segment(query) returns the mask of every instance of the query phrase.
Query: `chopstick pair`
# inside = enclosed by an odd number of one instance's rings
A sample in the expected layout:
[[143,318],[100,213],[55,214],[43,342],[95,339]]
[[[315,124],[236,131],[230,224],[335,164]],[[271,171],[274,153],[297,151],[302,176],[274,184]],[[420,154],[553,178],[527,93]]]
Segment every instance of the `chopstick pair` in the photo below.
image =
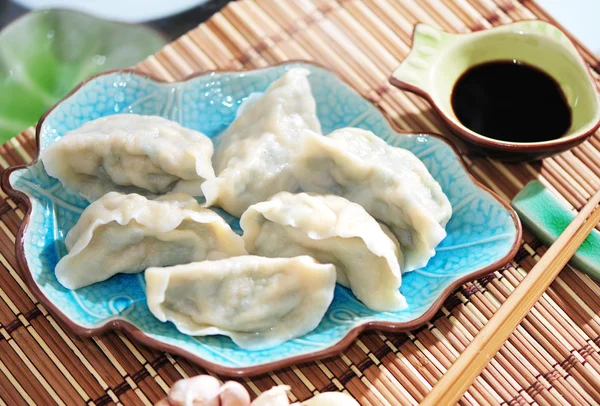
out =
[[502,346],[536,302],[558,275],[589,234],[600,221],[600,189],[590,199],[580,212],[547,251],[477,335],[422,401],[420,405],[429,405],[434,406],[456,404],[465,392]]

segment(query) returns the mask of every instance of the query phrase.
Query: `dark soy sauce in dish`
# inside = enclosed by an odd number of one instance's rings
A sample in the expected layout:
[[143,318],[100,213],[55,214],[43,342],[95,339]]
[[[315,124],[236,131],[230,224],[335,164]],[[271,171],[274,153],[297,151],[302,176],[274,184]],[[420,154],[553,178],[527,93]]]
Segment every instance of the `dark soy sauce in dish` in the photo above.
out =
[[541,142],[559,138],[567,132],[571,125],[572,115],[570,107],[557,81],[549,75],[536,67],[515,61],[494,61],[474,66],[465,72],[456,82],[451,97],[452,107],[459,121],[467,128],[486,137],[509,142]]

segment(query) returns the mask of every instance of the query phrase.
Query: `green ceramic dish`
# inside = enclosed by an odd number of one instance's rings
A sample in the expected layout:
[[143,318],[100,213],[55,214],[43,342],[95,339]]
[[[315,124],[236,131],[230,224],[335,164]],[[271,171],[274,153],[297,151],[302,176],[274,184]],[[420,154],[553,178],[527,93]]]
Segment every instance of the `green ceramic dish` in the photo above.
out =
[[[524,224],[543,242],[547,245],[552,244],[576,216],[576,212],[568,208],[549,190],[538,181],[531,181],[516,195],[511,203],[512,207],[516,210]],[[575,267],[600,282],[600,231],[593,230],[569,262]]]
[[[454,133],[476,148],[494,156],[516,159],[534,159],[560,152],[579,144],[589,137],[600,126],[600,105],[595,84],[585,62],[573,44],[565,34],[553,25],[542,21],[525,21],[467,34],[450,34],[422,24],[417,25],[414,32],[412,51],[390,78],[392,84],[402,89],[417,93],[428,99]],[[474,132],[467,128],[458,121],[451,106],[451,94],[456,80],[470,67],[489,61],[514,59],[538,67],[554,77],[560,85],[572,109],[573,123],[567,134],[558,139],[543,142],[519,143],[496,140]]]
[[63,97],[84,78],[101,71],[131,66],[161,48],[167,41],[156,31],[143,26],[112,22],[104,20],[74,11],[54,9],[28,13],[4,29],[0,34],[0,142],[4,142],[36,122],[43,113]]

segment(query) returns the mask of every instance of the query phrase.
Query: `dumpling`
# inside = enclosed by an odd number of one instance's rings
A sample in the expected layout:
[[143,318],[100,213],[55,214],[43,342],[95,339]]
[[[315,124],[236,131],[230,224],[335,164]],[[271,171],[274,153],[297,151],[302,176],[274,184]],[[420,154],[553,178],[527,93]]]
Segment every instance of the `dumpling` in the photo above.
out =
[[359,406],[358,402],[350,396],[344,393],[338,392],[326,392],[315,395],[314,397],[307,400],[301,403],[301,406]]
[[295,191],[298,186],[290,169],[290,163],[297,152],[302,130],[307,129],[320,133],[320,124],[316,115],[316,106],[307,77],[310,71],[300,68],[293,68],[272,84],[262,95],[249,98],[240,108],[239,115],[230,126],[217,138],[215,154],[213,160],[217,177],[204,183],[201,187],[208,206],[216,205],[221,207],[231,214],[238,217],[252,204],[265,200],[279,191]]
[[[227,404],[221,401],[221,395],[223,386],[218,379],[210,375],[199,375],[190,378],[177,380],[172,386],[167,398],[158,402],[153,406],[224,406]],[[246,406],[250,404],[249,396],[246,390],[246,397],[241,398],[241,406]],[[234,381],[230,381],[234,384],[241,385]],[[234,404],[231,406],[238,406]]]
[[261,393],[249,406],[289,406],[290,404],[289,399],[287,394],[291,389],[291,387],[287,385],[279,385],[273,387],[270,389]]
[[423,163],[408,150],[391,146],[371,132],[356,128],[345,128],[333,132],[326,136],[305,131],[300,154],[294,165],[294,171],[300,183],[302,190],[317,193],[331,193],[341,196],[364,207],[373,217],[389,226],[399,240],[404,257],[403,272],[423,267],[435,253],[435,248],[446,236],[445,226],[452,214],[450,202],[435,179],[431,175]]
[[303,402],[290,404],[287,393],[291,389],[290,386],[284,385],[278,385],[260,394],[249,406],[359,406],[358,402],[348,395],[340,392],[326,392],[318,394],[311,398]]
[[70,289],[75,289],[105,280],[118,273],[137,273],[153,266],[167,266],[209,259],[217,259],[246,254],[243,241],[218,214],[199,205],[194,198],[184,194],[171,193],[154,200],[149,200],[142,196],[135,194],[124,195],[117,192],[110,192],[87,207],[74,227],[68,232],[65,241],[68,254],[59,261],[56,267],[56,277],[63,286]]
[[304,193],[296,194],[281,192],[267,201],[252,205],[242,216],[240,222],[246,247],[249,253],[269,257],[291,257],[299,255],[310,255],[320,262],[335,264],[337,273],[337,282],[351,289],[355,296],[371,309],[381,311],[398,311],[406,308],[406,301],[399,291],[401,283],[401,272],[398,256],[401,255],[395,242],[384,232],[379,224],[360,206],[341,197],[332,195],[318,196]]
[[312,331],[320,322],[333,299],[335,284],[335,268],[332,264],[323,265],[306,256],[293,258],[269,258],[253,256],[241,256],[217,261],[205,261],[165,268],[148,268],[145,274],[148,307],[154,316],[163,322],[170,321],[184,334],[199,336],[220,334],[228,336],[240,347],[250,350],[257,350],[271,348]]
[[250,401],[250,396],[246,388],[236,381],[227,381],[222,384],[215,378],[209,375],[200,375],[180,380],[174,383],[169,392],[168,397],[158,402],[155,406],[286,406],[359,406],[358,402],[348,395],[340,392],[326,392],[318,394],[303,402],[290,404],[288,393],[291,389],[288,385],[279,385],[261,393],[254,401]]
[[71,131],[42,151],[40,156],[46,170],[50,176],[57,178],[67,189],[79,193],[89,201],[93,201],[111,191],[142,194],[148,196],[158,195],[170,192],[183,192],[198,196],[202,194],[200,186],[206,179],[215,178],[211,160],[213,149],[212,141],[202,133],[183,127],[177,123],[158,116],[142,116],[135,114],[117,114],[90,121],[75,130]]

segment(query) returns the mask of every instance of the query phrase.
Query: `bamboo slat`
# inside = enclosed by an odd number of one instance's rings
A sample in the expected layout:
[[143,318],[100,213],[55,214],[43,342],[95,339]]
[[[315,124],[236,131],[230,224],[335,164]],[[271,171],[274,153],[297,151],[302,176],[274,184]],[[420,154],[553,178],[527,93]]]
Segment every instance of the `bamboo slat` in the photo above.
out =
[[[410,50],[412,29],[417,22],[424,22],[452,32],[468,32],[530,18],[552,19],[532,0],[244,0],[231,3],[214,17],[139,64],[139,69],[169,80],[179,80],[191,72],[262,67],[292,59],[312,59],[335,70],[403,129],[439,132],[453,139],[425,100],[389,86],[387,77]],[[207,372],[183,359],[144,347],[115,332],[92,338],[78,338],[54,319],[26,288],[14,255],[14,241],[25,209],[0,191],[0,404],[95,404],[152,404],[161,399],[176,380]],[[350,392],[363,405],[409,405],[421,401],[545,253],[544,245],[525,229],[522,247],[511,264],[457,290],[428,324],[407,334],[372,332],[362,334],[342,355],[239,380],[254,396],[276,384],[291,385],[293,399],[304,400],[319,392],[334,390]],[[567,265],[458,403],[462,405],[521,405],[600,404],[600,285]],[[600,134],[595,134],[589,141],[570,151],[538,163],[508,164],[469,154],[463,156],[473,175],[506,199],[512,198],[529,180],[538,179],[572,208],[578,211],[600,185]],[[27,162],[35,156],[34,134],[31,128],[0,147],[0,168]],[[596,56],[581,46],[586,61],[596,70],[600,65]]]
[[[505,302],[475,336],[472,341],[428,394],[421,404],[425,405],[452,404],[459,400],[463,394],[487,365],[490,359],[495,355],[540,297],[554,280],[590,233],[600,221],[600,209],[596,207],[600,201],[600,189],[592,197],[540,260],[531,270]],[[591,395],[599,395],[593,391]]]

